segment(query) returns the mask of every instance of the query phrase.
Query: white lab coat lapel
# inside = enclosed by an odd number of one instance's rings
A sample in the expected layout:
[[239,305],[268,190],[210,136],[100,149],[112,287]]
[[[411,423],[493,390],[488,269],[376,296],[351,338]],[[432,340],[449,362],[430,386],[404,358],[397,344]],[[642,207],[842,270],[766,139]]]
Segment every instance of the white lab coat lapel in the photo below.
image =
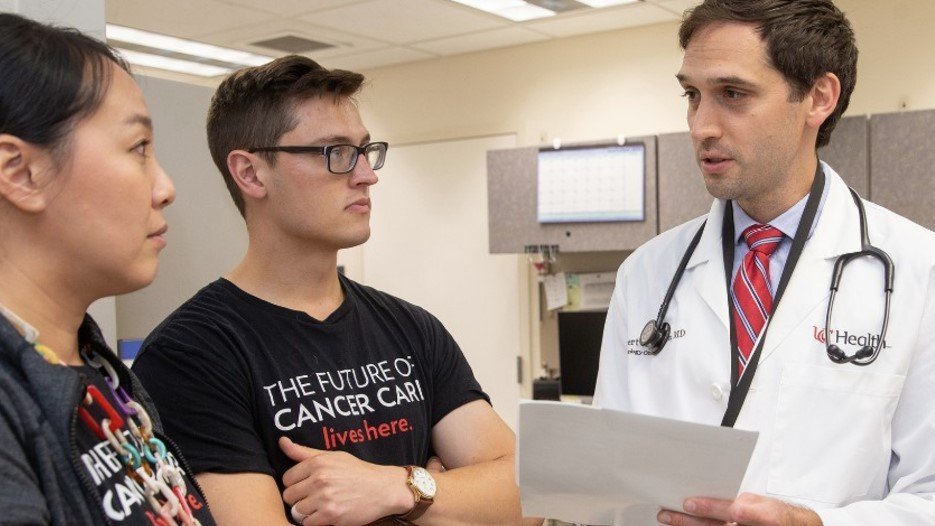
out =
[[715,200],[710,210],[702,237],[685,270],[691,270],[697,276],[692,279],[695,290],[714,313],[721,322],[725,331],[729,329],[729,315],[727,301],[727,291],[724,272],[721,240],[725,201],[721,200]]
[[826,177],[830,179],[829,193],[813,234],[806,243],[779,305],[770,322],[759,363],[761,364],[773,354],[813,310],[820,304],[824,304],[829,294],[831,276],[835,259],[843,254],[860,250],[859,214],[847,186],[836,173],[823,163]]

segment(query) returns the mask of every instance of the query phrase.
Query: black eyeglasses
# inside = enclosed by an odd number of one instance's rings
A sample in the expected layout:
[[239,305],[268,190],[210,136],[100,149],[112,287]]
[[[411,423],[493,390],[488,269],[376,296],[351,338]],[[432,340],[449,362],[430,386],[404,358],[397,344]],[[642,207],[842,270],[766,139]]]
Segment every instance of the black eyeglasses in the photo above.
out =
[[336,174],[346,174],[353,170],[360,155],[364,155],[373,170],[378,170],[383,167],[388,147],[388,142],[372,142],[359,147],[349,144],[339,144],[321,147],[311,146],[271,146],[257,147],[249,149],[249,153],[264,151],[269,152],[282,152],[300,154],[311,153],[325,156],[329,172]]

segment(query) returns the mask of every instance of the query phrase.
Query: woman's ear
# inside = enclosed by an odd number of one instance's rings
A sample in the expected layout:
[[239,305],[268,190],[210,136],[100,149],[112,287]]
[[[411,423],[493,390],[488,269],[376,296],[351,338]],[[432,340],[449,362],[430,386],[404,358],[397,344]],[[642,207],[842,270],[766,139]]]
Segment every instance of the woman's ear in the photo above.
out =
[[41,176],[54,165],[50,155],[46,150],[35,146],[9,134],[0,134],[0,197],[16,208],[29,213],[38,213],[45,209],[49,201],[48,186]]

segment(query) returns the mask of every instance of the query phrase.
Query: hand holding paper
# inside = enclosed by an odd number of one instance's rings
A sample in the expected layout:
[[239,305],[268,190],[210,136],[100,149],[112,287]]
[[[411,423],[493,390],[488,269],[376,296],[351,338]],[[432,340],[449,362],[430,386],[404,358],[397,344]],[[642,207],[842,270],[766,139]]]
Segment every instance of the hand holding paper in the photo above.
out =
[[734,524],[738,526],[822,526],[822,519],[812,510],[769,497],[744,492],[734,500],[725,500],[705,498],[692,498],[685,501],[684,509],[692,515],[666,510],[659,514],[660,523],[676,526],[703,526],[711,524],[710,518],[721,523]]

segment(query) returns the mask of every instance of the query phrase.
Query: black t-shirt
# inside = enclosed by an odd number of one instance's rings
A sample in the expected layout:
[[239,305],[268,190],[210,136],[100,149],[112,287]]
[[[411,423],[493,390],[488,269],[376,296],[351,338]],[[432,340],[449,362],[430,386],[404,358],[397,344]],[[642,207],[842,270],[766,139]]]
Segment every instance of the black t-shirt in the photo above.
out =
[[[123,526],[151,526],[161,523],[159,512],[147,501],[145,489],[127,473],[125,466],[115,449],[106,439],[102,440],[79,418],[74,427],[74,439],[84,476],[97,488],[102,510],[111,523]],[[205,526],[215,524],[203,499],[173,452],[167,444],[166,460],[168,464],[181,469],[186,485],[185,503],[195,517]],[[114,409],[118,404],[103,375],[91,366],[74,367],[89,385],[94,385]],[[140,441],[130,433],[129,428],[126,424],[120,430],[130,444],[141,450]],[[87,411],[97,420],[105,414],[100,407],[92,407]]]
[[195,473],[206,472],[228,473],[255,472],[271,475],[283,490],[281,476],[294,464],[277,446],[278,437],[287,436],[297,443],[318,449],[346,451],[363,460],[384,465],[425,465],[431,452],[431,428],[453,410],[469,402],[489,397],[482,391],[459,347],[441,323],[424,309],[341,277],[345,299],[340,307],[322,322],[305,313],[277,306],[247,293],[222,278],[202,289],[161,324],[148,338],[133,368],[158,407],[167,433],[177,442]]

